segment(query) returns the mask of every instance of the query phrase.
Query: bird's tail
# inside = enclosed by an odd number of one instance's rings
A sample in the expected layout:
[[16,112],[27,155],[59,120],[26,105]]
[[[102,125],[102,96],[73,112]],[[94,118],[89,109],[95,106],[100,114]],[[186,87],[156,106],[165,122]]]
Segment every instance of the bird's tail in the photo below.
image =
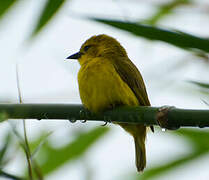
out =
[[142,125],[137,125],[121,123],[119,125],[133,136],[135,144],[135,151],[136,165],[138,172],[139,172],[143,171],[146,165],[146,151],[145,146],[146,130],[146,126]]
[[138,172],[139,172],[143,171],[146,165],[146,157],[145,142],[145,135],[139,134],[141,135],[138,135],[134,136],[135,148],[135,157],[136,165]]

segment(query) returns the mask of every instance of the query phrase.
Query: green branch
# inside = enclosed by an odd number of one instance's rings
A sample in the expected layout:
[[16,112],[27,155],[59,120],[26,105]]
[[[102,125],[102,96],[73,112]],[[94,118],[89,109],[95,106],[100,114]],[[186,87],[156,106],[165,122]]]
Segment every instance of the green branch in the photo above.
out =
[[110,122],[126,123],[145,124],[146,126],[155,125],[159,125],[163,128],[172,129],[177,129],[182,126],[203,127],[209,127],[209,110],[200,110],[184,109],[180,109],[173,107],[148,107],[144,106],[140,107],[121,107],[98,114],[94,114],[88,111],[81,105],[59,104],[0,104],[0,113],[7,114],[8,119],[39,119],[37,120],[46,119],[62,119],[69,120],[74,123],[77,120],[101,121]]

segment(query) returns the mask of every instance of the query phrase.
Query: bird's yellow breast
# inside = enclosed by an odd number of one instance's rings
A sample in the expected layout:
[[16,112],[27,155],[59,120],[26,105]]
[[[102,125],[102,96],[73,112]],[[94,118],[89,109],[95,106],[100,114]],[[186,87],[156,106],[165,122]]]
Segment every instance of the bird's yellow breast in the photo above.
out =
[[103,111],[106,109],[111,108],[118,104],[129,105],[138,105],[138,101],[135,95],[129,87],[120,77],[116,71],[114,67],[108,59],[98,58],[94,58],[86,64],[82,65],[78,74],[78,79],[80,95],[82,102],[87,109],[94,112],[98,112]]

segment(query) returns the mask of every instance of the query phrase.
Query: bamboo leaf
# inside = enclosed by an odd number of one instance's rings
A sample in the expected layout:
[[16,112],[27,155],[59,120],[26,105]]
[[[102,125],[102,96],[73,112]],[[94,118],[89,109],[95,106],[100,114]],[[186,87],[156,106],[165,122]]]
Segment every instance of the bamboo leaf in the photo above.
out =
[[8,11],[8,9],[14,5],[16,1],[17,3],[17,0],[1,0],[0,3],[0,18],[2,18],[4,14]]
[[1,112],[0,115],[0,123],[4,121],[8,120],[8,116],[7,113],[3,112]]
[[180,6],[185,5],[191,4],[191,0],[175,0],[164,4],[160,6],[157,12],[148,19],[145,22],[149,24],[154,25],[158,23],[161,19],[168,15],[172,13],[172,11]]
[[126,31],[133,34],[137,36],[143,37],[152,40],[156,40],[168,43],[175,46],[182,48],[191,50],[194,49],[198,49],[207,52],[209,52],[209,40],[205,38],[198,37],[193,35],[178,31],[174,31],[155,27],[132,22],[127,22],[116,20],[101,19],[97,18],[92,18],[92,20],[105,24],[109,25],[116,28]]
[[3,142],[2,141],[3,145],[3,146],[0,150],[0,167],[5,166],[5,162],[8,160],[5,160],[5,155],[6,155],[11,144],[11,133],[8,133],[5,138]]
[[209,151],[208,136],[209,138],[209,131],[194,130],[190,129],[182,129],[173,133],[176,133],[174,134],[181,135],[184,139],[188,140],[193,147],[193,150],[196,151],[202,151],[203,149]]
[[11,174],[7,173],[0,169],[0,177],[2,177],[12,180],[26,180],[24,179]]
[[33,150],[32,153],[32,158],[34,158],[41,148],[46,141],[47,143],[47,138],[53,133],[51,132],[47,132],[49,133],[45,133],[38,138],[37,138],[35,142],[31,143],[30,144],[31,149]]
[[47,143],[43,144],[43,145],[38,154],[37,160],[41,160],[44,155],[45,162],[40,163],[43,174],[47,175],[48,174],[59,168],[66,163],[68,163],[73,160],[77,158],[80,158],[97,140],[107,133],[109,129],[105,127],[98,127],[86,132],[84,132],[77,137],[73,142],[71,142],[63,147],[56,149],[51,146]]
[[187,154],[189,155],[184,156],[170,162],[164,164],[164,163],[156,167],[151,168],[145,171],[140,178],[140,179],[144,180],[152,178],[156,178],[158,176],[163,175],[167,172],[173,170],[177,167],[185,165],[198,158],[209,153],[209,147],[208,140],[209,132],[207,131],[200,131],[189,129],[186,129],[182,130],[176,131],[173,133],[179,136],[179,135],[192,145],[190,149],[194,152]]
[[209,106],[209,102],[208,102],[204,100],[202,100],[204,104],[207,104],[205,105]]
[[156,167],[151,168],[144,172],[140,178],[142,180],[150,179],[151,178],[155,178],[161,175],[163,175],[169,171],[173,170],[178,167],[181,166],[185,165],[193,160],[197,159],[198,158],[204,154],[208,153],[208,151],[203,151],[205,152],[199,152],[190,154],[186,156],[182,157],[178,159],[165,164],[162,164]]
[[31,37],[33,37],[39,33],[49,22],[62,6],[66,0],[47,0],[47,1],[42,11],[40,16],[32,33]]
[[197,81],[187,81],[198,86],[202,88],[204,88],[209,89],[209,84],[207,83],[205,83]]

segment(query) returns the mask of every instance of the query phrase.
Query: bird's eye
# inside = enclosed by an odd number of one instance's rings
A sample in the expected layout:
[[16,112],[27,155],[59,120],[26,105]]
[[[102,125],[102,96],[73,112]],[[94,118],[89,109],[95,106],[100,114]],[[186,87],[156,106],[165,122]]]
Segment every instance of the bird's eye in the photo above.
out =
[[85,52],[92,46],[88,45],[84,47],[84,50]]

